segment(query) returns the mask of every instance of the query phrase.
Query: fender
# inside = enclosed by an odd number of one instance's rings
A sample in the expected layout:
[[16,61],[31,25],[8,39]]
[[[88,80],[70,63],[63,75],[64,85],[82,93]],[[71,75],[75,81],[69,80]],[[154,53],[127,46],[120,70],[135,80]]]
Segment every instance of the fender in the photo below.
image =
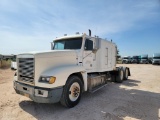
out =
[[56,77],[56,79],[55,83],[51,84],[41,83],[39,82],[36,84],[40,84],[38,86],[44,87],[51,88],[62,86],[64,86],[65,85],[68,78],[71,74],[80,72],[83,78],[84,86],[84,91],[88,90],[87,89],[87,72],[86,72],[84,67],[82,66],[73,65],[71,66],[60,66],[55,68],[55,67],[45,71],[45,72],[40,75],[43,76],[52,76]]

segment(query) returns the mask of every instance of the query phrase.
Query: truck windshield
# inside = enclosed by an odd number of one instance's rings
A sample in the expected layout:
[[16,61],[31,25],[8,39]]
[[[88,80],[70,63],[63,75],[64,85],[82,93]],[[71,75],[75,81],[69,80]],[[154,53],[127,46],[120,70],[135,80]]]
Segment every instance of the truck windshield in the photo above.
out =
[[149,59],[146,57],[141,57],[141,59]]
[[138,59],[138,56],[134,56],[131,58],[135,59]]
[[160,57],[153,57],[153,59],[160,59]]
[[82,37],[78,38],[72,38],[60,40],[54,41],[54,45],[53,49],[56,50],[72,49],[81,49],[82,43]]

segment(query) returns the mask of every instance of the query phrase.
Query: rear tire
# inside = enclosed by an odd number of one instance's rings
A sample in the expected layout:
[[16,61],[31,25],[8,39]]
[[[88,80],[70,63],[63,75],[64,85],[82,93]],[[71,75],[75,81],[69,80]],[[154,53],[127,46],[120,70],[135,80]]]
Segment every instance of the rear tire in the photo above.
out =
[[123,68],[118,68],[118,75],[116,75],[116,82],[118,83],[122,83],[123,82],[124,74]]
[[124,75],[123,80],[127,80],[128,78],[129,72],[128,68],[124,67],[123,70],[124,71]]
[[66,107],[71,108],[77,105],[79,102],[80,101],[82,92],[83,84],[80,78],[76,76],[73,76],[69,77],[67,81],[65,86],[64,87],[60,102],[62,102],[60,103]]

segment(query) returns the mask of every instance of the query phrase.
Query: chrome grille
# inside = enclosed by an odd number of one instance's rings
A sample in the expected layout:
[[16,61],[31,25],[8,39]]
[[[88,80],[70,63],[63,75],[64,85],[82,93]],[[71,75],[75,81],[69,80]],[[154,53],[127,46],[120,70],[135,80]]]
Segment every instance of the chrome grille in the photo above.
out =
[[18,68],[18,72],[19,80],[25,82],[27,82],[33,84],[34,80],[34,58],[19,58],[18,63],[19,61]]

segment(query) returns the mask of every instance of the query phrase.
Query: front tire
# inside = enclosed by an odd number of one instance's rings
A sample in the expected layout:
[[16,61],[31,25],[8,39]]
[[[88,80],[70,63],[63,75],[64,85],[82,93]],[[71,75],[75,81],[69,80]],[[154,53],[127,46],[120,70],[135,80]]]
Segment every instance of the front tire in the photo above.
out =
[[64,105],[66,107],[71,108],[77,105],[79,102],[80,101],[82,92],[83,84],[80,78],[76,76],[73,76],[69,77],[67,81],[65,86],[64,87],[61,99],[60,101],[62,105]]

